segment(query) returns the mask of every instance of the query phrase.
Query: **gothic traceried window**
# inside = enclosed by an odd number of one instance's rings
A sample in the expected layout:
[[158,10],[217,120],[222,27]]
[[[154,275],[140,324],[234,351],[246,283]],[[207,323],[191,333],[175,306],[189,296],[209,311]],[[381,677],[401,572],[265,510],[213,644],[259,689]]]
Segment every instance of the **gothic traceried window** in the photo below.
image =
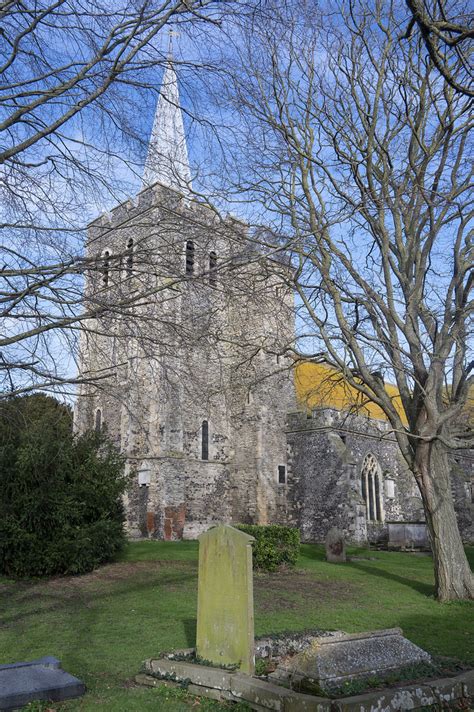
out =
[[208,421],[204,420],[202,423],[201,432],[201,460],[209,460],[209,428]]
[[361,490],[362,496],[366,505],[367,519],[371,521],[383,521],[382,480],[382,474],[380,466],[377,460],[373,454],[368,453],[364,459],[361,472]]
[[209,282],[210,286],[215,287],[217,283],[217,254],[212,251],[209,255]]
[[133,273],[134,261],[134,241],[132,237],[127,241],[126,250],[126,271],[127,277],[131,277]]
[[186,244],[185,270],[187,275],[192,275],[194,272],[194,241],[187,241]]

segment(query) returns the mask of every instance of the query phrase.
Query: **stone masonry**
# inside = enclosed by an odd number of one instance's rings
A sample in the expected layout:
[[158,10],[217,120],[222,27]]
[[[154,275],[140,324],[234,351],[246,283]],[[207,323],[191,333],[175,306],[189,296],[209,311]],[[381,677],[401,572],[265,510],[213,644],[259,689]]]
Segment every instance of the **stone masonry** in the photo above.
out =
[[[97,316],[87,322],[81,332],[80,371],[84,379],[75,407],[75,426],[78,431],[103,427],[125,456],[132,483],[125,500],[129,536],[171,539],[195,538],[215,523],[280,523],[299,527],[304,541],[323,541],[331,527],[337,527],[348,542],[387,541],[388,522],[423,522],[423,506],[413,478],[407,471],[386,423],[321,407],[308,416],[298,411],[288,347],[294,340],[294,302],[286,285],[289,265],[278,256],[278,243],[269,234],[264,242],[276,248],[265,253],[252,247],[247,226],[231,217],[222,217],[201,199],[194,199],[176,75],[171,62],[167,63],[145,167],[143,188],[136,196],[95,220],[89,227],[85,304]],[[472,493],[474,469],[473,453],[452,453],[452,485],[461,531],[465,540],[474,540]]]
[[[291,522],[300,529],[303,541],[323,541],[331,526],[343,531],[347,541],[363,543],[368,540],[377,543],[387,543],[389,522],[424,522],[422,501],[414,479],[402,459],[388,423],[374,419],[346,413],[330,408],[317,408],[309,415],[299,412],[289,414],[287,421],[288,465],[288,499],[291,503]],[[474,541],[474,509],[471,489],[474,478],[474,457],[472,452],[452,453],[452,489],[461,532],[465,541]],[[379,483],[380,517],[370,518],[361,479],[364,462],[368,455],[379,465]]]
[[[216,521],[266,523],[286,520],[287,502],[278,483],[280,466],[286,469],[285,414],[295,406],[292,378],[285,357],[279,355],[283,344],[292,340],[292,295],[285,291],[282,276],[285,264],[248,250],[243,225],[233,220],[223,221],[206,207],[191,202],[170,188],[157,184],[141,192],[137,198],[93,222],[89,232],[89,256],[98,261],[88,280],[87,295],[113,309],[87,326],[82,335],[81,356],[82,374],[98,378],[97,385],[83,387],[75,410],[76,427],[80,430],[97,426],[98,418],[127,459],[134,480],[126,501],[129,535],[174,539],[195,537]],[[211,279],[206,265],[211,252],[217,256],[219,268]],[[193,273],[187,276],[186,245],[193,241]],[[137,289],[145,296],[128,309],[127,297]],[[133,263],[126,247],[133,238]],[[206,438],[206,453],[201,452]]]

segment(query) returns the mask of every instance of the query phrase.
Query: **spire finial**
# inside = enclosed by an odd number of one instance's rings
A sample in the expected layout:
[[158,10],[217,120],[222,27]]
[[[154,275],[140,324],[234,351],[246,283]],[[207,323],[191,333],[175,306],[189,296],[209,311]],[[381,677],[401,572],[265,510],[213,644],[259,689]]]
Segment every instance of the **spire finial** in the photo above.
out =
[[177,76],[172,61],[172,37],[177,35],[177,32],[169,31],[169,38],[168,59],[166,63],[146,159],[144,168],[143,181],[144,187],[159,182],[183,193],[188,193],[191,188],[191,175],[188,157],[185,134],[180,102]]
[[168,50],[167,57],[169,62],[173,61],[173,37],[179,37],[180,33],[177,31],[170,29],[168,31]]

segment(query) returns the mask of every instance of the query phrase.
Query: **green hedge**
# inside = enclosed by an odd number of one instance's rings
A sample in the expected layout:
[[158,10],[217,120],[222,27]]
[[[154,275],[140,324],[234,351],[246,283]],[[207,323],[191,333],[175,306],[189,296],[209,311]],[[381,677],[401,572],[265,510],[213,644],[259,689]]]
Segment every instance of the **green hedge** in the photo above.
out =
[[255,542],[253,545],[253,568],[274,571],[281,565],[285,564],[290,565],[295,565],[300,552],[300,534],[298,529],[283,526],[275,525],[264,526],[260,525],[243,525],[237,525],[237,528],[255,538]]
[[18,578],[84,573],[113,558],[125,544],[123,525],[124,515],[121,497],[127,484],[122,457],[108,441],[105,433],[86,433],[81,436],[73,436],[71,414],[68,407],[43,394],[8,399],[0,405],[0,574]]

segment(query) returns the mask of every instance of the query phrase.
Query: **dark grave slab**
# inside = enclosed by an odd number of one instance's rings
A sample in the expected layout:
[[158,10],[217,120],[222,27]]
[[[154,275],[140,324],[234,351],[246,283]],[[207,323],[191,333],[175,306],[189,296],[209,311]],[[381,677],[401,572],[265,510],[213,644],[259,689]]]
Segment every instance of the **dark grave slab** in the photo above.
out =
[[62,669],[60,661],[53,657],[48,656],[29,662],[24,662],[0,665],[0,711],[19,709],[33,700],[38,700],[58,702],[83,695],[85,691],[85,686],[83,682]]

